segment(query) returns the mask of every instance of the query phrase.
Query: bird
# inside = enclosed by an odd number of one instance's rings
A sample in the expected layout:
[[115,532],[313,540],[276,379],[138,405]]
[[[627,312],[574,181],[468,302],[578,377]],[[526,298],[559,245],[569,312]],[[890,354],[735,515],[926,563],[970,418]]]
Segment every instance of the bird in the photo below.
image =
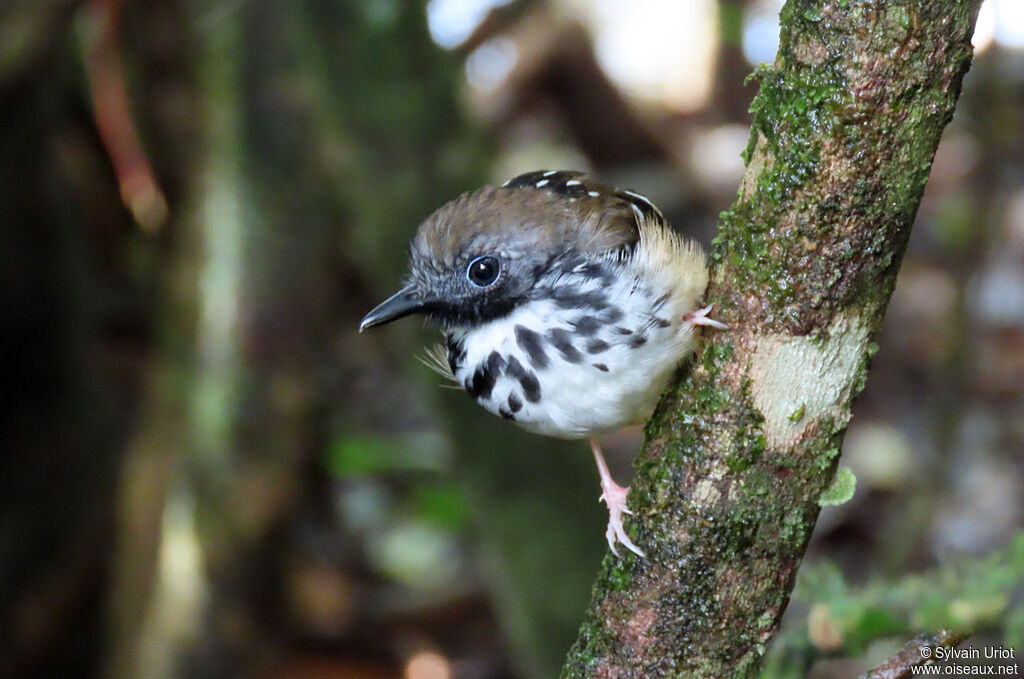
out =
[[589,439],[609,517],[605,535],[612,552],[618,557],[617,542],[642,558],[647,555],[626,533],[622,514],[633,514],[627,504],[628,487],[618,486],[610,473],[597,436],[647,420],[680,363],[695,350],[701,325],[721,329],[728,327],[708,315],[713,307],[700,305],[709,277],[702,246],[675,233],[660,210],[641,193],[607,186],[578,171],[537,170],[516,176],[500,186],[488,186],[466,193],[443,205],[421,223],[411,243],[408,274],[400,290],[370,311],[361,321],[359,332],[417,313],[440,326],[445,341],[428,353],[433,368],[460,386],[485,409],[534,433],[566,439]]

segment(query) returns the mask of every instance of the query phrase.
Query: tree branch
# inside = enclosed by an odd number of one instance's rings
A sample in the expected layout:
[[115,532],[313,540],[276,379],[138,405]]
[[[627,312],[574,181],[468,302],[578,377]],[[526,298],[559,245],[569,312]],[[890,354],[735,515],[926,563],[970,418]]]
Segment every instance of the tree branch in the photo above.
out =
[[933,634],[922,634],[908,642],[895,654],[889,658],[882,664],[861,675],[860,679],[903,679],[912,676],[912,668],[925,664],[931,656],[930,652],[922,652],[925,648],[931,650],[937,647],[955,647],[967,637],[966,633],[947,630],[941,630]]
[[708,334],[691,370],[664,399],[647,428],[629,502],[636,513],[631,532],[650,557],[605,560],[584,625],[562,671],[565,677],[748,677],[754,675],[788,601],[795,574],[819,510],[818,499],[833,477],[853,398],[863,387],[875,335],[884,314],[941,133],[951,117],[972,52],[970,40],[979,0],[790,0],[782,12],[780,49],[774,66],[754,73],[762,88],[753,103],[754,123],[745,159],[748,165],[735,204],[721,217],[708,296],[732,330]]

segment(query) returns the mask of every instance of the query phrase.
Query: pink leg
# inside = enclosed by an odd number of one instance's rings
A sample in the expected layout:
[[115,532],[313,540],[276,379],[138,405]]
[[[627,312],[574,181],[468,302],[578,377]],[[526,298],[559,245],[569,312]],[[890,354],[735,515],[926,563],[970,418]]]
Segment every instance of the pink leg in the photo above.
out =
[[694,325],[706,326],[722,330],[728,329],[729,326],[716,320],[710,318],[706,315],[712,310],[714,305],[710,305],[685,315],[684,320]]
[[622,521],[622,513],[633,514],[628,508],[626,502],[628,487],[622,487],[616,484],[610,473],[596,438],[592,437],[589,440],[599,472],[602,494],[599,499],[605,501],[609,510],[609,520],[606,532],[606,538],[613,554],[619,556],[615,546],[617,541],[641,557],[646,557],[645,553],[635,545],[626,533]]

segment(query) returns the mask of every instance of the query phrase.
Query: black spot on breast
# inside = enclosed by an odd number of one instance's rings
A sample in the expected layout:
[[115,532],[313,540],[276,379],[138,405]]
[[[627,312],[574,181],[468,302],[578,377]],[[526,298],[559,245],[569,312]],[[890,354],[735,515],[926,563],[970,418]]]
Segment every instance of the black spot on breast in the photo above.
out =
[[540,401],[540,386],[536,376],[532,373],[528,373],[519,380],[524,391],[524,395],[529,402],[536,403]]
[[572,333],[564,328],[556,328],[549,331],[548,335],[552,344],[560,353],[564,360],[571,363],[581,363],[584,357],[579,350],[574,347],[571,341]]
[[637,348],[643,345],[647,342],[647,338],[642,335],[636,335],[630,339],[629,344],[630,348]]
[[670,297],[670,293],[665,293],[654,301],[651,308],[656,310],[661,308]]
[[609,370],[608,366],[602,363],[594,363],[591,365],[597,369],[603,372],[608,372]]
[[658,326],[660,328],[668,328],[671,324],[669,320],[659,317],[653,318],[653,324]]
[[496,376],[500,375],[506,364],[506,360],[499,354],[495,351],[492,351],[489,355],[487,361],[487,369]]
[[589,278],[600,280],[602,284],[606,286],[611,284],[614,279],[614,274],[607,266],[600,262],[589,262],[577,268],[580,273]]
[[509,410],[513,413],[518,412],[522,408],[523,404],[521,399],[514,393],[510,393],[507,400]]
[[607,305],[607,296],[599,291],[580,292],[567,286],[561,286],[550,290],[549,297],[553,299],[556,305],[562,309],[586,309],[603,310]]
[[603,323],[597,318],[593,316],[582,316],[573,323],[576,333],[577,333],[583,336],[593,336],[602,327]]
[[501,406],[498,410],[499,415],[505,419],[512,421],[516,420],[514,413],[510,411],[503,406]]
[[451,336],[446,337],[447,358],[449,366],[453,374],[457,372],[458,367],[462,365],[466,358],[466,353],[463,342],[454,340]]
[[522,365],[515,356],[509,356],[506,375],[518,380],[523,390],[523,394],[527,401],[534,403],[539,402],[541,395],[541,391],[539,382],[535,374],[531,371],[522,366]]
[[601,318],[604,323],[610,324],[618,322],[623,316],[623,312],[617,307],[612,306],[604,310],[601,314]]
[[625,335],[630,335],[634,333],[631,329],[620,326],[616,326],[614,329],[618,334]]
[[526,352],[532,365],[536,368],[541,369],[545,368],[548,364],[549,360],[542,346],[541,338],[539,334],[522,325],[516,325],[514,329],[516,339],[518,346]]
[[478,400],[486,400],[490,398],[496,380],[504,364],[504,359],[495,352],[492,352],[485,363],[481,364],[470,378],[466,379],[463,385],[467,393],[472,397]]
[[586,347],[586,351],[591,354],[596,354],[605,351],[609,348],[609,344],[605,341],[600,339],[595,339],[587,343]]

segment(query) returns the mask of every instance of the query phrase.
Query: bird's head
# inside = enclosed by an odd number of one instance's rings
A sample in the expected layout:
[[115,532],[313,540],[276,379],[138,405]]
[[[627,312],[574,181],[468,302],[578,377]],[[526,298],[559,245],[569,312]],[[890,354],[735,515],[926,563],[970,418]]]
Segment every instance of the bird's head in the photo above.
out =
[[500,187],[488,186],[449,202],[428,217],[420,226],[411,246],[410,266],[405,286],[370,312],[361,322],[360,331],[415,313],[423,313],[447,327],[473,326],[504,316],[529,299],[537,281],[570,258],[598,257],[632,247],[638,239],[636,208],[626,195],[574,172],[539,171],[519,176]]

